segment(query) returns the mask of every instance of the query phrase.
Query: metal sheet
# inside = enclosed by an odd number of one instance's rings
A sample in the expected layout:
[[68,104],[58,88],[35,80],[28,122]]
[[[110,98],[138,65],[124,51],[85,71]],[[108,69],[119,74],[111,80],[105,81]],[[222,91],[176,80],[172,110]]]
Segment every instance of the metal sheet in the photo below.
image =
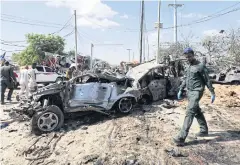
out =
[[151,81],[149,85],[148,84],[149,89],[151,92],[153,97],[153,101],[161,100],[162,99],[166,98],[166,80],[164,79],[160,80],[155,80]]

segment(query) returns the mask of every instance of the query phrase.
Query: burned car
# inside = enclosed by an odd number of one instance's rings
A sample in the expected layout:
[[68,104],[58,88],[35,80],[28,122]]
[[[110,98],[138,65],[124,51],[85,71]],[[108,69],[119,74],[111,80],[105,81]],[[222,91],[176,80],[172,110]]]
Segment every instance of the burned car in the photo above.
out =
[[100,74],[86,73],[85,75],[79,76],[72,79],[66,82],[60,82],[49,85],[38,90],[33,96],[33,103],[38,103],[38,107],[35,107],[28,111],[28,112],[32,111],[31,115],[32,119],[32,131],[36,134],[44,133],[53,131],[58,129],[62,127],[64,120],[64,115],[67,113],[77,112],[96,111],[101,113],[108,114],[117,110],[122,113],[128,113],[132,110],[134,106],[138,99],[132,94],[126,92],[126,88],[130,85],[131,79],[123,77],[112,77],[108,75]]
[[216,83],[225,84],[239,85],[240,83],[240,68],[235,67],[231,67],[233,68],[230,68],[216,75],[214,82]]
[[178,88],[181,83],[181,77],[179,77],[172,72],[173,70],[170,65],[160,64],[156,64],[153,60],[152,62],[148,62],[137,66],[128,71],[126,75],[128,78],[133,79],[132,83],[132,87],[130,87],[126,90],[130,93],[132,93],[132,91],[135,91],[134,95],[138,98],[139,102],[143,104],[148,104],[152,102],[153,101],[155,101],[163,99],[167,97],[171,97],[176,96],[177,92],[178,92]]

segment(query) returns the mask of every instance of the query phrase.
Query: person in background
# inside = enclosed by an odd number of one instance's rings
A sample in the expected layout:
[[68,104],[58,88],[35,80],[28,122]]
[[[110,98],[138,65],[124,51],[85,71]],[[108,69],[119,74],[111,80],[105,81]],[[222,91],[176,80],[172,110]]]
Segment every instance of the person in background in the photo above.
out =
[[75,71],[76,73],[76,67],[74,65],[72,68],[72,73],[71,78],[75,77],[74,76]]
[[35,63],[33,63],[32,66],[31,70],[30,68],[28,72],[29,78],[29,88],[31,93],[38,91],[37,90],[36,74],[36,68],[37,64]]
[[211,103],[213,103],[215,99],[215,94],[214,89],[211,82],[208,74],[207,69],[204,64],[200,63],[194,56],[194,51],[190,48],[186,48],[184,51],[184,55],[189,63],[189,67],[187,68],[186,73],[185,79],[182,83],[180,87],[180,89],[178,93],[178,99],[181,99],[181,96],[184,88],[186,87],[187,91],[188,103],[187,109],[183,125],[181,130],[178,136],[174,138],[173,137],[173,141],[176,145],[180,146],[184,145],[185,140],[188,135],[189,130],[192,124],[194,117],[196,118],[200,126],[200,132],[196,135],[199,136],[207,136],[208,134],[208,128],[207,123],[199,105],[199,101],[200,101],[203,95],[205,88],[206,85],[207,87],[211,93]]
[[20,91],[19,95],[21,100],[22,98],[22,96],[25,95],[26,99],[28,99],[29,93],[29,85],[28,87],[29,79],[28,70],[28,66],[25,66],[20,72],[19,81],[20,87]]
[[5,103],[4,100],[4,95],[7,88],[9,89],[8,95],[7,98],[8,101],[11,101],[12,94],[14,89],[14,87],[17,81],[15,76],[13,72],[13,69],[10,65],[9,67],[9,62],[7,61],[5,61],[5,65],[1,67],[1,104],[3,105]]
[[76,67],[78,67],[78,70],[75,69],[73,72],[73,77],[75,77],[81,75],[81,68],[82,68],[80,64]]
[[69,81],[72,77],[73,70],[71,66],[70,69],[69,67],[66,73],[66,77]]

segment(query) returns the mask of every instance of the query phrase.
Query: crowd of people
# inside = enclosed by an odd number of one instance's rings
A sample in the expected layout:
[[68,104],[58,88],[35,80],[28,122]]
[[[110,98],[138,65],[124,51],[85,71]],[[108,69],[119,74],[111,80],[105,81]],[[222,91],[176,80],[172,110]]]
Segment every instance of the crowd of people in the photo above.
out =
[[[19,92],[20,99],[28,99],[29,97],[29,91],[30,93],[30,94],[36,91],[37,90],[36,75],[36,63],[33,63],[31,67],[25,66],[20,69],[19,80],[20,90],[20,94]],[[5,93],[7,88],[9,89],[7,97],[7,101],[11,102],[12,100],[12,96],[14,89],[18,83],[15,74],[14,76],[13,67],[8,63],[10,62],[6,61],[2,64],[1,69],[1,105],[5,104]]]

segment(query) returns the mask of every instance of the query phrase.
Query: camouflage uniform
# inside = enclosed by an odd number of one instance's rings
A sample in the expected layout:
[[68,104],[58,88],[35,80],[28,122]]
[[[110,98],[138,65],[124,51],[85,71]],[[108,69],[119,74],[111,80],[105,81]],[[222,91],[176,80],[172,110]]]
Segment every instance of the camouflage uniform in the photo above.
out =
[[196,60],[187,68],[185,79],[181,85],[180,88],[181,92],[186,86],[187,90],[188,104],[185,119],[181,130],[177,138],[181,141],[185,141],[186,138],[193,121],[194,117],[196,118],[200,126],[200,133],[208,133],[208,128],[207,123],[199,105],[199,102],[202,97],[204,90],[206,85],[212,94],[214,94],[214,89],[208,75],[207,68],[203,64]]

